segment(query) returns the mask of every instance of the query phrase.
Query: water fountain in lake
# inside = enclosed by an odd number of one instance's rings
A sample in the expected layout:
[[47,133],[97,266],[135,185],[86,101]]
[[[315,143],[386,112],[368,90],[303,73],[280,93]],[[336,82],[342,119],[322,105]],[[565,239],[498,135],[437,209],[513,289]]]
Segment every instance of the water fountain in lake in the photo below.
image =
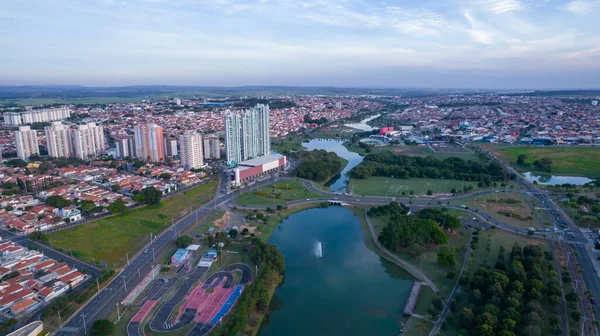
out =
[[318,257],[316,258],[321,258],[323,257],[322,250],[322,243],[319,241],[318,240],[315,246],[315,255]]

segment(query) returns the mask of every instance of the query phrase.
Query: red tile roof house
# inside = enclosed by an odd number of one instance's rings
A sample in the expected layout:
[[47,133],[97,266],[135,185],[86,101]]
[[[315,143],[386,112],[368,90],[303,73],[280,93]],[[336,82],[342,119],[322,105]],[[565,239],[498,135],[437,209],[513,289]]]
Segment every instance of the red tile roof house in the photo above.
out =
[[13,228],[18,232],[16,233],[22,235],[29,234],[35,231],[35,227],[34,225],[25,223],[17,219],[14,219],[6,223],[6,227],[11,228]]
[[78,271],[76,271],[69,273],[59,278],[58,280],[66,284],[70,285],[71,288],[74,288],[76,286],[85,279],[85,275],[84,275]]
[[33,298],[30,298],[19,301],[11,307],[11,311],[14,317],[15,316],[20,315],[20,314],[28,312],[36,308],[41,304],[39,301],[33,299]]
[[0,309],[5,309],[10,307],[15,303],[20,300],[27,299],[33,297],[35,293],[31,289],[25,288],[21,290],[11,294],[4,296],[3,295],[0,299]]

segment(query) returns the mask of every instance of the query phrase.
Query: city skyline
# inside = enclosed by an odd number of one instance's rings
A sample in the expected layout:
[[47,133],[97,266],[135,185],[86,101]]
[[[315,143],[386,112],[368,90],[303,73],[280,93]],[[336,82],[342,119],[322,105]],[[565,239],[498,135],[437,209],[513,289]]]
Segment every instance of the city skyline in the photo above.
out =
[[596,0],[555,1],[505,0],[463,0],[444,3],[409,1],[394,5],[381,1],[357,1],[308,0],[300,2],[285,0],[216,0],[199,2],[188,0],[134,0],[125,2],[106,0],[91,5],[69,0],[41,1],[17,1],[0,4],[0,29],[5,37],[0,43],[5,51],[0,57],[0,85],[75,84],[90,86],[107,86],[153,84],[236,86],[243,85],[280,85],[362,87],[492,88],[514,89],[591,88],[600,87],[600,33],[595,20],[600,12],[600,2]]

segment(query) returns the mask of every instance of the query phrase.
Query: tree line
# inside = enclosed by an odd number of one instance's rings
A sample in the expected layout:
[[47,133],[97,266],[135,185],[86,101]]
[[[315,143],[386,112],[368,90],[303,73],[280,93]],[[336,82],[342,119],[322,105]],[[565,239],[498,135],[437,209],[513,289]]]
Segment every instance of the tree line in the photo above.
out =
[[294,158],[303,161],[297,169],[294,174],[298,177],[320,182],[322,182],[339,172],[342,168],[339,158],[335,153],[322,150],[315,150],[311,151],[299,151],[294,153]]
[[490,185],[495,181],[500,181],[505,180],[507,176],[500,164],[494,162],[484,163],[453,157],[440,160],[430,157],[416,157],[401,155],[395,155],[391,153],[381,153],[366,156],[362,163],[357,166],[350,171],[350,176],[354,178],[365,179],[374,176],[386,176],[403,179],[418,178],[449,179],[453,179],[469,181],[480,181],[486,185]]
[[[393,202],[386,206],[373,208],[367,214],[375,216],[391,215],[388,223],[383,229],[378,238],[379,242],[388,249],[392,251],[396,251],[416,245],[433,244],[446,244],[448,241],[448,237],[441,226],[445,224],[454,226],[457,221],[460,228],[460,223],[457,218],[454,220],[451,215],[420,211],[414,215],[407,215],[407,206]],[[446,222],[438,224],[438,219]]]
[[266,314],[275,288],[283,282],[284,267],[284,258],[280,251],[273,245],[267,244],[258,239],[254,239],[253,254],[253,260],[258,266],[259,272],[254,282],[245,289],[239,299],[235,309],[232,311],[227,323],[223,325],[218,334],[224,336],[241,334],[248,330],[257,330],[259,326],[257,323],[263,319],[253,319],[251,315],[259,314],[257,315]]
[[494,267],[484,262],[469,278],[468,269],[459,281],[465,290],[456,297],[451,304],[451,311],[461,313],[449,320],[460,325],[458,335],[492,336],[496,335],[507,336],[525,335],[529,336],[554,335],[563,335],[560,319],[556,312],[556,308],[560,301],[561,290],[559,281],[551,263],[552,255],[537,245],[528,245],[522,248],[516,243],[507,256],[504,247],[500,246]]

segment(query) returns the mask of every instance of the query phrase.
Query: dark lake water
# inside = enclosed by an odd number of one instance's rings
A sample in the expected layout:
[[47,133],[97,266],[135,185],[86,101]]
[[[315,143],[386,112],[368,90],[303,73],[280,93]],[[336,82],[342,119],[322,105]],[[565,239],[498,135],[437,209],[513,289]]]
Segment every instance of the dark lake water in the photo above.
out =
[[[364,243],[364,234],[358,218],[349,210],[339,207],[330,207],[325,209],[311,209],[297,213],[284,220],[275,231],[269,241],[280,249],[285,258],[285,282],[276,291],[275,305],[280,307],[271,312],[268,319],[259,332],[259,336],[303,336],[310,335],[347,336],[360,335],[397,336],[403,321],[402,312],[412,285],[412,278],[404,270],[381,258],[366,247]],[[321,246],[322,258],[317,257],[318,253],[316,247],[319,241]]]

